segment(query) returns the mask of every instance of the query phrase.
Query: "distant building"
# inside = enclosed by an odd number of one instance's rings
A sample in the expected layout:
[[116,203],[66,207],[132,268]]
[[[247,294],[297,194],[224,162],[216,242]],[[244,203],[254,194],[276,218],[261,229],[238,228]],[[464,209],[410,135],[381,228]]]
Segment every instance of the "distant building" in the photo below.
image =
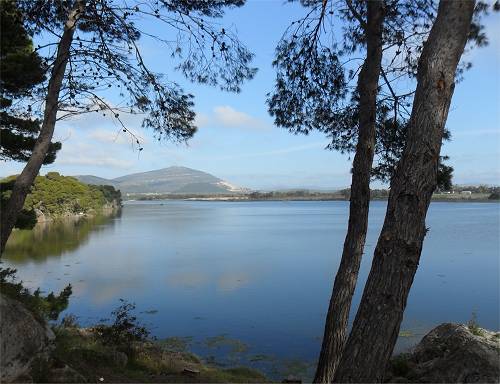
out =
[[461,191],[461,194],[464,195],[470,195],[473,193],[470,191]]

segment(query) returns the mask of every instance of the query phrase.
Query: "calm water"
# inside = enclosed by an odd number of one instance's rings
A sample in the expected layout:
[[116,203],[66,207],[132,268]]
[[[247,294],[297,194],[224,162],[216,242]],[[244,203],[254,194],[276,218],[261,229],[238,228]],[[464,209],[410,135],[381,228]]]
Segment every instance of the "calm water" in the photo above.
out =
[[[31,231],[20,231],[11,236],[4,263],[18,269],[18,274],[28,286],[57,291],[69,283],[73,284],[74,292],[68,312],[77,315],[81,324],[92,324],[108,316],[122,298],[135,302],[141,319],[152,327],[154,334],[160,338],[175,336],[182,337],[192,351],[225,365],[251,364],[275,376],[291,373],[303,374],[312,367],[319,351],[324,319],[347,224],[348,204],[343,202],[212,202],[167,201],[127,203],[120,217],[51,225]],[[409,300],[402,329],[411,331],[411,337],[401,337],[396,348],[400,351],[415,344],[426,331],[441,322],[467,322],[475,312],[481,326],[499,330],[499,231],[500,205],[495,203],[432,203],[426,225],[431,228],[425,243],[421,262]],[[364,284],[369,268],[372,254],[385,212],[386,202],[372,202],[366,252],[359,277]],[[361,293],[359,288],[353,304],[358,305]]]

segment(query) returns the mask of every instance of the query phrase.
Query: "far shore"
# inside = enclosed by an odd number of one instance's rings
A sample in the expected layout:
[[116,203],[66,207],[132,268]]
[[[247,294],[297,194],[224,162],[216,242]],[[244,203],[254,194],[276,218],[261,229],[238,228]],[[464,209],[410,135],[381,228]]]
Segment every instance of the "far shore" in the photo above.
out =
[[[124,201],[150,201],[173,200],[196,201],[217,201],[238,202],[261,201],[349,201],[349,195],[336,192],[331,193],[319,192],[301,192],[297,193],[291,192],[256,192],[249,194],[232,195],[216,194],[212,195],[208,194],[129,194],[124,197]],[[462,194],[451,194],[442,193],[433,195],[432,201],[445,202],[500,202],[500,199],[491,199],[489,194],[482,193]],[[370,201],[386,201],[388,197],[388,190],[386,195],[382,197],[378,191],[375,196],[371,197]]]

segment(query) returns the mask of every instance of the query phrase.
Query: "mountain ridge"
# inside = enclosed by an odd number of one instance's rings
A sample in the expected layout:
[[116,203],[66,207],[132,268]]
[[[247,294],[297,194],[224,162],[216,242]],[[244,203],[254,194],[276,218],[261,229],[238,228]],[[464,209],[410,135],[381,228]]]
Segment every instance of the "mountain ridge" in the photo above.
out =
[[173,166],[165,168],[130,174],[111,179],[107,179],[92,175],[79,175],[73,176],[80,181],[88,184],[105,185],[111,185],[116,188],[127,194],[137,193],[140,194],[154,193],[205,194],[235,194],[248,192],[248,189],[239,187],[232,184],[209,173],[182,166]]

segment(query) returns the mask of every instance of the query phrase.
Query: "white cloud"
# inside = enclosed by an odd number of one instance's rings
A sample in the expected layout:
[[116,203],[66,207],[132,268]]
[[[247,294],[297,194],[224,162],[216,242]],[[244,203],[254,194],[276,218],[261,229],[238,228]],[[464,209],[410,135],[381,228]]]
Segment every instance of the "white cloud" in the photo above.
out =
[[124,136],[127,134],[122,134],[122,131],[114,132],[107,130],[101,129],[97,129],[89,133],[88,138],[99,141],[105,143],[128,144],[132,143],[130,136],[128,137]]
[[122,129],[118,130],[97,129],[90,132],[87,137],[92,140],[96,140],[103,143],[108,144],[119,144],[133,146],[131,147],[136,148],[135,144],[138,139],[142,145],[149,143],[149,140],[143,137],[132,131],[127,132],[123,132]]
[[262,129],[267,129],[271,127],[271,125],[262,120],[252,116],[244,112],[236,110],[230,106],[227,105],[223,106],[217,106],[213,108],[213,112],[209,115],[201,113],[197,113],[195,120],[195,125],[198,127],[202,127],[210,125],[215,126],[220,126],[232,128]]
[[104,166],[123,169],[129,169],[133,164],[133,162],[126,160],[119,159],[114,157],[98,156],[90,156],[76,155],[78,156],[64,157],[66,158],[57,159],[56,161],[58,165],[69,165],[100,166]]
[[215,119],[220,123],[225,126],[233,127],[242,126],[248,126],[253,124],[257,121],[249,115],[243,112],[238,111],[229,106],[216,106],[214,110]]
[[195,119],[194,124],[195,122],[196,127],[202,127],[207,126],[210,122],[210,118],[208,115],[201,113],[197,113]]
[[66,157],[58,159],[56,161],[58,165],[74,165],[97,166],[104,166],[116,168],[126,169],[132,166],[134,162],[113,157],[103,156],[93,156],[75,155],[77,156]]
[[[69,117],[60,122],[65,125],[69,125],[81,130],[86,129],[93,129],[99,127],[108,127],[117,129],[121,127],[121,123],[108,111],[104,111],[86,113]],[[118,113],[120,121],[129,129],[136,129],[140,128],[144,117],[144,115],[139,113],[135,114],[122,111]],[[108,102],[113,108],[121,109],[118,105]]]

